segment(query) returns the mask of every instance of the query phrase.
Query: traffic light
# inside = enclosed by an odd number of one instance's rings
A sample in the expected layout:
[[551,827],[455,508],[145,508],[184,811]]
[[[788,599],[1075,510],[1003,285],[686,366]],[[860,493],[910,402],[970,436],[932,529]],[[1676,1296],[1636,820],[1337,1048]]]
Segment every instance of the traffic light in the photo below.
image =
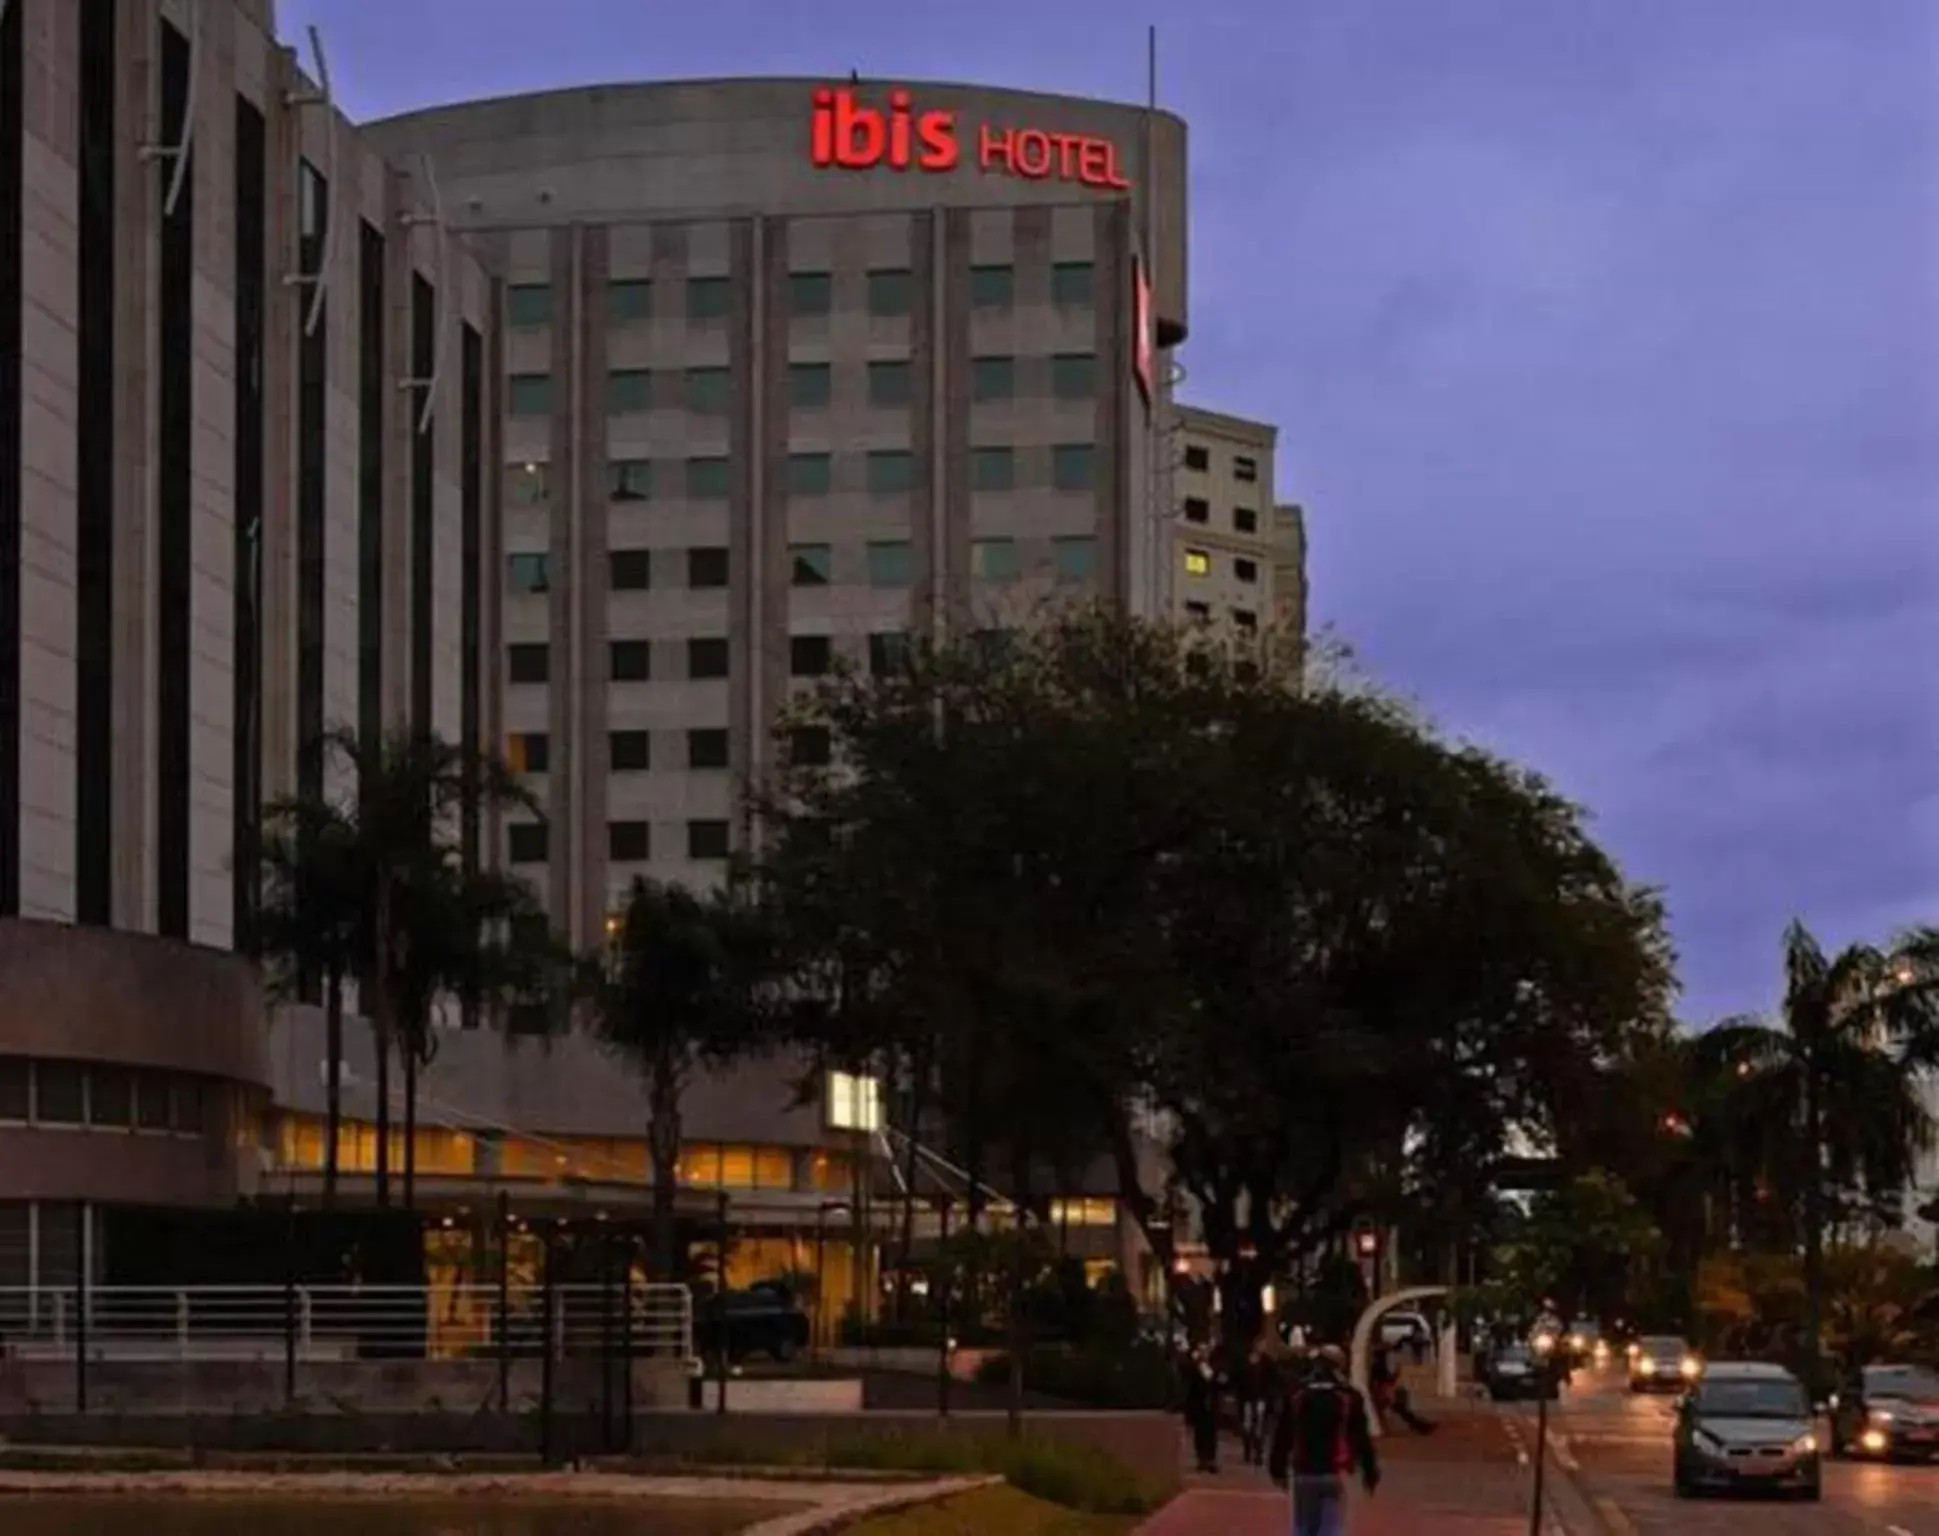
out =
[[1380,1237],[1377,1230],[1369,1227],[1360,1229],[1354,1233],[1354,1250],[1357,1257],[1369,1260],[1377,1258],[1380,1247]]

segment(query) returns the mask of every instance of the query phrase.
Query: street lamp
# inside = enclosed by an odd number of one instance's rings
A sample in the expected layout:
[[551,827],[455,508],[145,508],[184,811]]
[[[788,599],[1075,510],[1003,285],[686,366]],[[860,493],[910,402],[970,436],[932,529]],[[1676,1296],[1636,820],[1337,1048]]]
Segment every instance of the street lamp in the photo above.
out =
[[1537,1425],[1534,1458],[1533,1498],[1530,1516],[1529,1536],[1542,1536],[1547,1433],[1549,1397],[1553,1381],[1556,1338],[1551,1330],[1544,1328],[1537,1331],[1531,1341],[1535,1356],[1535,1379],[1537,1398]]

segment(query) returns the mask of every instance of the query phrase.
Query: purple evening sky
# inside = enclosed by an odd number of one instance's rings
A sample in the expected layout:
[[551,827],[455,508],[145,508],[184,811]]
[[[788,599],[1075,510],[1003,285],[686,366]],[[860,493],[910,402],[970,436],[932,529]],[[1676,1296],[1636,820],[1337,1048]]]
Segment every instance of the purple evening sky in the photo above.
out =
[[[1182,352],[1190,399],[1280,425],[1279,496],[1309,504],[1315,605],[1380,679],[1417,698],[1441,724],[1537,766],[1595,811],[1599,833],[1635,877],[1668,889],[1692,1022],[1775,1002],[1780,925],[1796,913],[1833,945],[1939,917],[1939,799],[1932,728],[1939,387],[1939,3],[1925,0],[1200,0],[1161,10],[1161,100],[1191,124],[1193,336]],[[358,118],[468,97],[622,79],[762,74],[942,78],[1141,100],[1146,19],[1112,0],[798,3],[794,0],[280,0],[285,37],[322,26],[341,103]]]

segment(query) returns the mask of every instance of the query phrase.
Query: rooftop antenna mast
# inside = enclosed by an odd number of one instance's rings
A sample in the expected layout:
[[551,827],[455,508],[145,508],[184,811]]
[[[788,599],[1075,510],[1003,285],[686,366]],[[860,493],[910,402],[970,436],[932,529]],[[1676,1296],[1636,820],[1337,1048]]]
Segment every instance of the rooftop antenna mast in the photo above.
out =
[[[1145,557],[1144,581],[1147,597],[1147,617],[1153,619],[1168,617],[1158,612],[1166,588],[1160,567],[1165,554],[1162,535],[1169,522],[1166,511],[1159,503],[1165,484],[1159,462],[1161,450],[1169,450],[1161,406],[1162,387],[1154,369],[1147,409],[1145,481],[1146,505],[1142,531]],[[1155,22],[1147,27],[1147,86],[1139,196],[1144,200],[1141,237],[1142,279],[1156,295],[1155,269],[1157,186],[1158,39]],[[1133,338],[1134,352],[1146,344],[1142,336]],[[1155,305],[1145,323],[1156,327]]]

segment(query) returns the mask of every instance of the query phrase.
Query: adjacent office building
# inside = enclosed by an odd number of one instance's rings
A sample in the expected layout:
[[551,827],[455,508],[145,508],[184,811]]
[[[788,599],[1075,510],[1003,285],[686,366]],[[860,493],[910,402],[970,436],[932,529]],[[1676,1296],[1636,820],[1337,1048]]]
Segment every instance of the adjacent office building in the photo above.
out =
[[1305,621],[1304,528],[1300,508],[1275,505],[1276,426],[1184,404],[1175,411],[1174,444],[1176,512],[1171,524],[1169,610],[1176,619],[1240,636],[1274,630],[1286,636],[1302,635]]

